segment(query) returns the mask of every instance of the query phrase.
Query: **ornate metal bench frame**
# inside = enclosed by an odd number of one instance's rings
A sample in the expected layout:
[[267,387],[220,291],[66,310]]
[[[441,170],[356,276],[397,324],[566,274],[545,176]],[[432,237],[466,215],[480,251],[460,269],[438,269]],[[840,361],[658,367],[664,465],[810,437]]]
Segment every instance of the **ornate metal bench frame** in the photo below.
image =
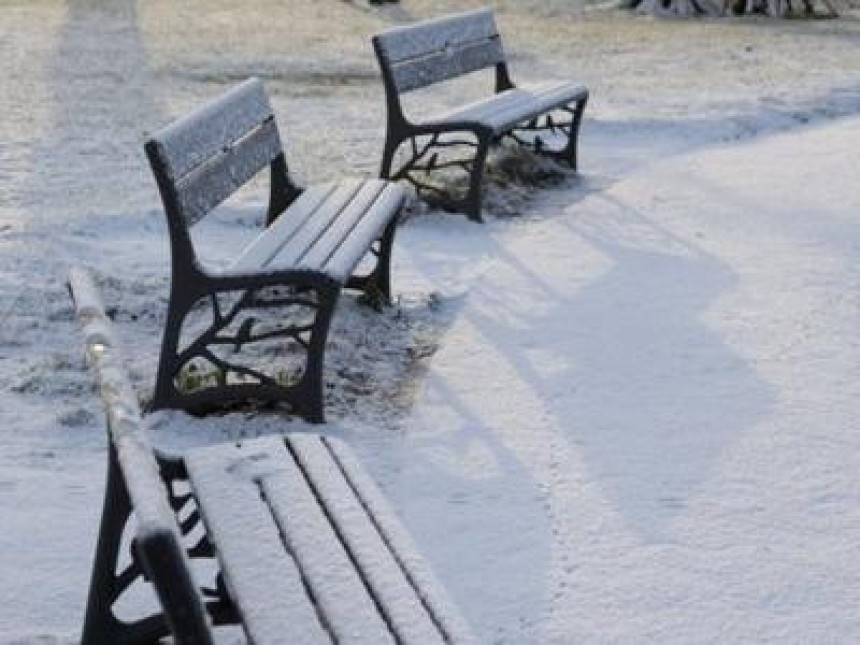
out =
[[[154,135],[144,146],[162,197],[170,236],[172,262],[170,300],[151,409],[180,408],[195,412],[242,401],[286,402],[311,421],[323,422],[323,359],[330,322],[342,288],[361,289],[377,306],[390,301],[390,261],[399,205],[392,213],[382,233],[367,249],[375,258],[375,267],[365,276],[350,275],[355,267],[340,267],[342,276],[313,267],[288,265],[211,273],[199,263],[188,229],[266,166],[270,168],[270,194],[264,232],[268,235],[278,217],[292,217],[290,209],[304,193],[291,180],[271,106],[260,81],[253,78]],[[288,374],[282,379],[216,354],[214,347],[241,349],[242,345],[280,338],[288,341],[306,355],[300,375]],[[306,314],[302,322],[256,333],[257,319],[248,312],[274,308]],[[199,307],[209,307],[211,324],[186,345],[181,345],[182,328],[190,312]],[[214,367],[195,391],[181,391],[176,382],[183,370],[201,360]]]

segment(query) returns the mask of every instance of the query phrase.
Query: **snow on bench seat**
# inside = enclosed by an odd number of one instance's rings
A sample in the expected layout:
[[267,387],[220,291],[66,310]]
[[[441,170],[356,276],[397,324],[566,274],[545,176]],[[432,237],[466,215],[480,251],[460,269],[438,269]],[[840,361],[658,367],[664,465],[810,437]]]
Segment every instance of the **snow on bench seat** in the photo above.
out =
[[376,488],[341,442],[315,435],[294,434],[193,450],[186,457],[190,484],[197,499],[206,529],[222,568],[227,589],[244,618],[246,630],[255,643],[290,642],[281,625],[288,615],[299,634],[307,634],[294,642],[336,642],[366,644],[400,643],[422,645],[475,642],[434,580]]
[[303,269],[322,272],[342,283],[346,282],[370,245],[379,237],[391,218],[391,213],[399,208],[404,198],[403,188],[381,180],[358,180],[353,179],[312,187],[304,192],[278,219],[255,239],[228,269],[226,273],[240,273],[276,270],[280,268]]
[[312,600],[306,592],[299,569],[286,551],[277,525],[272,522],[271,512],[261,500],[259,484],[251,477],[245,476],[241,469],[242,459],[230,445],[192,452],[186,458],[189,477],[210,541],[214,547],[230,597],[243,619],[243,626],[250,641],[258,645],[274,644],[279,642],[326,643],[330,641]]
[[587,96],[587,88],[579,83],[563,81],[547,81],[513,88],[447,112],[431,120],[433,122],[472,121],[487,125],[497,134],[505,132],[518,123],[529,120],[558,106],[566,105],[573,101],[580,100]]

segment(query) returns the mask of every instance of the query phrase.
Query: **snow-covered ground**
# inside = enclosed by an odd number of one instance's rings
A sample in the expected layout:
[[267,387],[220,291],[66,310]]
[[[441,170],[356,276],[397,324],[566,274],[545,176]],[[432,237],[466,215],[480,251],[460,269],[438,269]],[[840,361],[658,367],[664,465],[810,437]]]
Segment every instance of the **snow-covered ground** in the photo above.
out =
[[[485,226],[433,211],[410,218],[397,237],[394,276],[400,304],[379,316],[344,298],[329,351],[329,432],[348,438],[392,500],[423,551],[484,641],[505,643],[646,642],[854,642],[860,639],[860,495],[857,385],[860,241],[855,240],[860,202],[860,23],[855,15],[833,20],[658,21],[559,0],[498,0],[496,7],[516,77],[575,76],[593,89],[583,133],[582,176],[561,178],[542,188],[496,176]],[[168,281],[166,233],[157,194],[141,153],[145,134],[252,73],[263,77],[273,98],[293,169],[303,180],[376,172],[384,126],[382,93],[368,41],[369,35],[394,23],[479,5],[475,1],[411,0],[377,11],[339,0],[184,0],[0,0],[0,466],[0,644],[75,642],[81,621],[102,494],[104,431],[62,281],[71,263],[98,270],[142,397],[151,389]],[[176,444],[308,427],[279,415],[233,415],[195,420],[173,413],[153,417],[155,439]],[[251,215],[266,189],[260,182],[234,202],[200,235],[214,260],[253,234]],[[419,97],[427,111],[442,109],[481,89],[457,84]]]

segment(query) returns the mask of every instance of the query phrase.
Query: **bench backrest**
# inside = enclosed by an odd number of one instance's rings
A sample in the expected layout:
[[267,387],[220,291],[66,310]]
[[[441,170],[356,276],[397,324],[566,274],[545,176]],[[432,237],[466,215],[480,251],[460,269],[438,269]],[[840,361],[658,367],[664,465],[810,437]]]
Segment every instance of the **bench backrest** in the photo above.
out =
[[451,15],[385,31],[373,38],[374,47],[387,82],[397,91],[402,93],[456,77],[464,74],[504,63],[504,52],[492,12],[486,9]]
[[112,467],[118,468],[137,520],[136,548],[147,576],[155,588],[164,609],[165,616],[176,642],[185,645],[211,645],[212,637],[203,599],[193,579],[188,557],[182,543],[180,530],[170,504],[154,453],[145,436],[139,405],[125,372],[119,350],[96,288],[90,276],[83,270],[73,269],[70,275],[69,286],[84,333],[88,358],[95,369],[107,419]]
[[169,219],[180,218],[187,227],[194,224],[282,154],[282,147],[273,111],[260,79],[252,78],[235,87],[222,96],[174,122],[154,135],[144,146],[156,177]]

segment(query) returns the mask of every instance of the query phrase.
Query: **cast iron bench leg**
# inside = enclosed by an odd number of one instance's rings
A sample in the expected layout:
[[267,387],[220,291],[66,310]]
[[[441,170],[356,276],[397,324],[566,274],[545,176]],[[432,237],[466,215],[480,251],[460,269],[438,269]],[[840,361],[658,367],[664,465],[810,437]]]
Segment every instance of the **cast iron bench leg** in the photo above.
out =
[[184,321],[194,305],[202,295],[188,289],[172,289],[169,302],[158,368],[154,395],[149,407],[152,411],[171,407],[172,403],[179,397],[174,381],[175,376],[181,367],[178,363],[178,355],[179,339]]
[[410,137],[407,135],[395,135],[389,127],[385,140],[380,171],[380,178],[385,179],[391,179],[391,173],[394,156],[401,144]]
[[470,184],[469,191],[464,204],[464,209],[469,219],[478,222],[484,221],[481,214],[483,176],[487,157],[492,140],[492,134],[488,132],[482,132],[478,134],[478,146],[476,151],[470,178]]
[[170,633],[163,615],[155,615],[130,623],[121,622],[114,613],[113,606],[121,594],[143,573],[136,559],[121,573],[116,573],[124,530],[131,515],[132,509],[123,478],[119,470],[115,449],[112,443],[109,449],[109,456],[106,489],[93,570],[91,580],[81,645],[153,644]]
[[578,170],[578,152],[579,134],[582,118],[587,101],[587,96],[577,101],[572,113],[572,121],[568,135],[568,139],[563,149],[557,152],[541,151],[537,151],[541,154],[548,154],[557,159],[568,164],[574,170]]
[[[470,164],[468,193],[461,200],[447,197],[433,198],[430,203],[437,203],[443,207],[464,211],[472,221],[483,221],[481,216],[482,184],[486,159],[495,134],[487,127],[455,124],[446,124],[441,127],[404,128],[398,127],[389,130],[384,146],[380,178],[395,180],[404,179],[413,185],[420,196],[423,186],[409,175],[415,170],[413,164],[436,145],[443,146],[442,142],[437,143],[437,138],[443,135],[461,133],[467,133],[473,135],[476,141],[474,145],[475,151]],[[419,155],[412,158],[395,172],[392,172],[394,156],[403,143],[414,140],[422,135],[434,138],[426,146]],[[432,172],[433,167],[416,169],[420,171]]]
[[383,234],[377,242],[378,248],[371,248],[371,252],[376,258],[375,266],[369,274],[362,276],[357,275],[350,277],[346,284],[346,288],[362,290],[365,294],[366,302],[378,310],[387,305],[391,305],[391,280],[390,276],[392,247],[397,226],[399,219],[394,219],[387,225]]
[[578,170],[578,152],[579,136],[582,118],[587,102],[587,96],[577,102],[574,114],[574,119],[567,146],[563,153],[574,170]]
[[306,368],[301,380],[288,395],[288,400],[312,423],[324,423],[324,399],[325,389],[323,375],[325,348],[332,318],[341,292],[340,288],[335,285],[317,287],[318,295],[318,305],[310,344],[308,348]]
[[[166,324],[154,398],[150,406],[151,410],[177,407],[194,411],[203,411],[230,403],[257,398],[262,401],[284,401],[294,406],[297,412],[307,417],[311,422],[320,423],[324,421],[324,404],[323,359],[331,320],[340,292],[340,286],[330,280],[320,279],[306,285],[285,283],[272,285],[253,283],[228,288],[188,289],[172,293]],[[221,323],[213,318],[212,327],[206,329],[183,350],[179,351],[179,341],[184,322],[193,307],[201,299],[216,299],[220,292],[244,292],[238,303],[239,310],[278,306],[255,300],[255,294],[268,287],[281,287],[294,290],[304,295],[315,294],[314,315],[309,341],[306,346],[305,367],[298,382],[288,385],[277,384],[272,378],[260,383],[238,385],[228,383],[226,372],[217,386],[208,387],[200,396],[181,392],[174,381],[181,370],[208,348],[207,339],[214,341]],[[391,229],[383,244],[385,271],[380,271],[382,278],[386,278],[393,233]],[[235,367],[223,359],[224,369]]]

